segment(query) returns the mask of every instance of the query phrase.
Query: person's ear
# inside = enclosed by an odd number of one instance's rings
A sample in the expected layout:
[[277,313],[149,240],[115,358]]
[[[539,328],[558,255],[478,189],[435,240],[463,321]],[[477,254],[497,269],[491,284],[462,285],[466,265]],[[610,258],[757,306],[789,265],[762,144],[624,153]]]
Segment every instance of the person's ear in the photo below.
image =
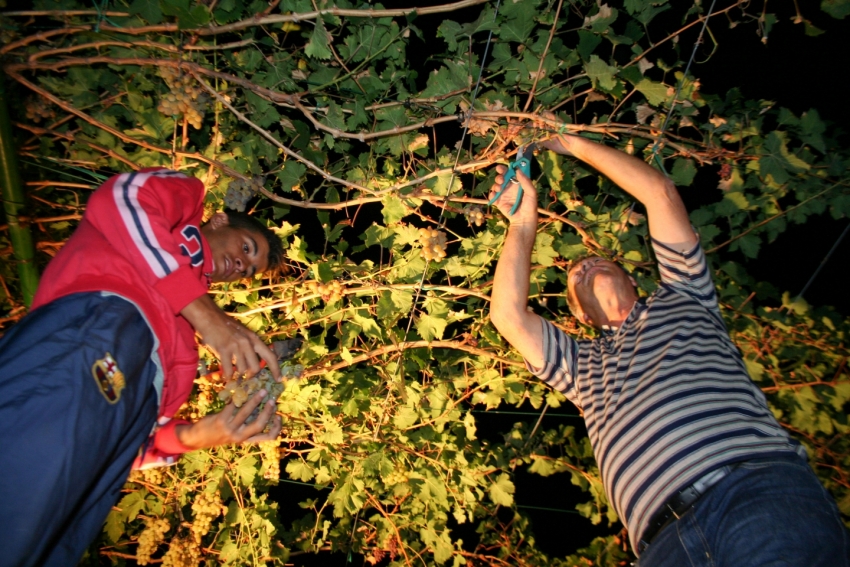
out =
[[216,212],[210,219],[207,224],[209,225],[211,229],[215,230],[229,225],[229,218],[227,214],[223,212]]
[[629,275],[629,280],[634,287],[636,288],[638,287],[636,281],[633,276]]

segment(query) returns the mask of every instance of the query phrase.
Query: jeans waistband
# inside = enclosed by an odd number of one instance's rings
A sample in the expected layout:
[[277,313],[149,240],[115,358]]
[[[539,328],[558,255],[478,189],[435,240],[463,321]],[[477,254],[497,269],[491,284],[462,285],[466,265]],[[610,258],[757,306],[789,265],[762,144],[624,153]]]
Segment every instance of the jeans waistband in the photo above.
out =
[[638,545],[638,553],[643,552],[662,529],[679,518],[685,513],[705,494],[742,463],[733,463],[712,470],[704,475],[688,486],[679,490],[670,497],[652,517],[642,535]]

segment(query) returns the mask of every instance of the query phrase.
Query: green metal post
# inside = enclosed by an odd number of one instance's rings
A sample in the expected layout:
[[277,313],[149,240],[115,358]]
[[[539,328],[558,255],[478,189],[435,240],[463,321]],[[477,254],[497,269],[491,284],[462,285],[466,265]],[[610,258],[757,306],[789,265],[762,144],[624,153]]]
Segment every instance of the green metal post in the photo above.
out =
[[19,221],[24,209],[24,194],[19,174],[16,150],[6,100],[6,95],[2,76],[0,76],[0,186],[2,190],[3,206],[7,221],[10,238],[18,271],[23,299],[27,307],[31,306],[38,284],[38,272],[35,263],[35,252],[31,233],[28,227]]

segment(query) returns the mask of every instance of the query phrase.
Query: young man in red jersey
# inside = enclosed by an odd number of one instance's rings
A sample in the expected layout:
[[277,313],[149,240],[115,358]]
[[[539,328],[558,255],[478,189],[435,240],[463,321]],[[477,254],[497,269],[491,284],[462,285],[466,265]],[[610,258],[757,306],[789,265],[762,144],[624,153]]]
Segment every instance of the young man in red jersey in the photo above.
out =
[[207,293],[209,283],[235,281],[279,266],[283,254],[279,238],[245,214],[217,213],[201,227],[205,189],[200,181],[177,172],[160,169],[128,173],[111,178],[90,197],[82,223],[44,272],[31,312],[0,340],[0,471],[0,531],[6,539],[0,565],[73,565],[96,535],[135,462],[136,469],[173,463],[185,451],[225,444],[275,439],[282,427],[270,402],[253,423],[245,420],[260,403],[265,392],[258,393],[237,412],[230,408],[192,423],[172,417],[190,395],[199,362],[195,333],[220,357],[224,374],[257,372],[262,357],[277,379],[280,373],[275,355],[256,335],[221,311]]

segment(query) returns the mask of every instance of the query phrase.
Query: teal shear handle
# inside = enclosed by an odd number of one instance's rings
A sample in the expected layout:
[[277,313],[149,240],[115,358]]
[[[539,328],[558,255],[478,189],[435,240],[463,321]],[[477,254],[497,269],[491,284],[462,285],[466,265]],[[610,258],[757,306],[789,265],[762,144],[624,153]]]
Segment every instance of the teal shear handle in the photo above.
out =
[[[510,183],[519,184],[516,174],[517,168],[524,173],[529,179],[531,174],[530,167],[531,146],[521,146],[517,152],[516,160],[510,163],[508,170],[504,175],[504,180],[500,191],[493,196],[487,204],[491,207],[501,196]],[[523,189],[520,184],[518,188],[517,198],[510,211],[508,216],[513,216],[519,207],[523,197]]]

